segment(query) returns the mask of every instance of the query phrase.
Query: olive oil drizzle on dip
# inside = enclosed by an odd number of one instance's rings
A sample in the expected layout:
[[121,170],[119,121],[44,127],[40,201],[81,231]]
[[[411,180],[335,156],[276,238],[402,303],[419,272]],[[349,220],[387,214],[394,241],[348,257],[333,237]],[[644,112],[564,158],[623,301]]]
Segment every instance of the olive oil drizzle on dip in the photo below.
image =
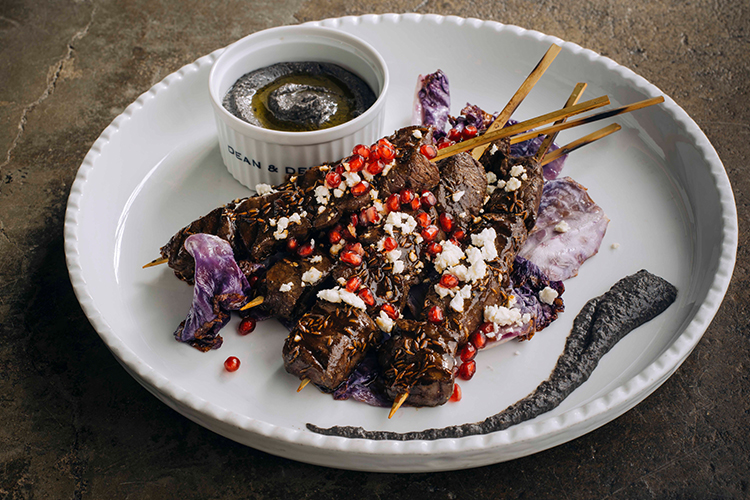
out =
[[227,93],[223,101],[224,107],[235,116],[254,125],[273,130],[299,132],[326,129],[349,121],[366,111],[376,100],[375,94],[363,80],[351,72],[335,64],[316,62],[288,62],[279,63],[247,73],[236,81]]

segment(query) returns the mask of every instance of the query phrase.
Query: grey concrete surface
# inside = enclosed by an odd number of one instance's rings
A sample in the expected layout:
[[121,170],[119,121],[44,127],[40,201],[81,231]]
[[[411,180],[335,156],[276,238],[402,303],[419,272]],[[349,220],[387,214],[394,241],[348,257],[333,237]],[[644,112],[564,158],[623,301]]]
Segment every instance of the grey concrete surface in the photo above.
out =
[[[550,498],[749,498],[750,471],[750,409],[748,291],[750,280],[748,250],[750,123],[750,4],[726,0],[664,1],[660,2],[597,0],[566,1],[356,0],[199,1],[155,0],[0,0],[0,499],[211,498],[365,499]],[[725,302],[701,342],[677,373],[645,401],[619,419],[571,443],[509,463],[450,473],[395,475],[347,472],[297,463],[243,447],[190,422],[153,398],[119,366],[87,321],[72,292],[64,262],[62,224],[68,191],[86,151],[109,122],[140,94],[174,70],[250,32],[274,26],[343,15],[413,11],[490,19],[548,33],[601,53],[638,72],[674,98],[704,130],[722,158],[734,188],[741,230],[737,266]]]

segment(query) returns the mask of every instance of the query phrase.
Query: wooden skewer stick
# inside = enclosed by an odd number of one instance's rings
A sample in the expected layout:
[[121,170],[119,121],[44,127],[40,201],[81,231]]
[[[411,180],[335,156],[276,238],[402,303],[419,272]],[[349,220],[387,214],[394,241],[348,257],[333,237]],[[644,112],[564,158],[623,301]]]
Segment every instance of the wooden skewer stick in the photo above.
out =
[[573,106],[552,112],[491,132],[487,132],[482,135],[439,150],[437,155],[432,161],[437,161],[461,152],[471,150],[479,146],[490,143],[495,140],[515,135],[542,125],[552,123],[562,118],[571,116],[589,111],[610,104],[608,96],[603,96]]
[[[536,160],[541,162],[541,161],[545,156],[548,150],[554,141],[558,134],[558,132],[547,136],[540,146],[535,156]],[[587,85],[586,83],[580,82],[575,87],[565,104],[564,108],[576,105]],[[559,124],[566,122],[566,117],[554,123]]]
[[168,262],[168,258],[157,258],[148,263],[141,267],[143,268],[143,269],[163,264]]
[[[553,44],[547,51],[543,57],[509,101],[492,124],[488,128],[486,132],[491,132],[497,130],[502,129],[515,111],[532,89],[554,60],[561,50],[560,46]],[[471,154],[477,160],[480,158],[488,146],[487,144],[476,147]]]
[[579,148],[609,135],[623,128],[618,124],[612,124],[608,126],[578,139],[544,156],[540,163],[542,166],[554,160]]
[[262,296],[258,296],[240,308],[240,311],[244,311],[262,304],[264,301],[264,297]]
[[310,380],[311,379],[306,378],[304,380],[303,378],[297,390],[297,392],[300,392],[305,386],[309,384]]
[[408,397],[410,393],[406,392],[398,396],[394,401],[388,417],[389,419],[392,418],[392,417],[405,401]]
[[575,120],[541,129],[513,136],[510,140],[511,144],[519,143],[540,135],[548,135],[559,131],[594,122],[604,119],[664,102],[664,97],[660,96],[627,105],[607,111],[591,115]]

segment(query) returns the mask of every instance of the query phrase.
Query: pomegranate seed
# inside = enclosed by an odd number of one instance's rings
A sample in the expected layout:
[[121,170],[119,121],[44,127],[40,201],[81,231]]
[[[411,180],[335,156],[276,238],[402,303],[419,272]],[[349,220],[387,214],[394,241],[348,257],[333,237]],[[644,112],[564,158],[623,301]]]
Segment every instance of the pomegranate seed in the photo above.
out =
[[430,308],[427,315],[429,322],[434,323],[441,323],[444,319],[443,309],[436,305]]
[[470,343],[466,343],[463,347],[460,352],[460,359],[464,362],[471,361],[475,357],[477,353],[477,349]]
[[462,398],[462,391],[459,385],[460,384],[454,383],[454,389],[452,394],[450,398],[448,399],[452,402],[457,402],[461,400]]
[[477,128],[472,125],[470,125],[465,127],[461,134],[463,139],[470,139],[477,136],[478,132]]
[[439,231],[438,227],[434,225],[430,225],[422,230],[421,234],[424,239],[428,241],[432,241],[437,235]]
[[439,283],[442,287],[450,289],[455,287],[459,284],[459,280],[453,275],[449,274],[442,275]]
[[370,154],[369,161],[373,162],[381,159],[380,154],[378,150],[376,145],[372,145],[374,146],[370,148]]
[[379,145],[377,148],[378,153],[383,160],[390,161],[395,158],[395,150],[387,145]]
[[400,192],[399,200],[400,199],[401,204],[406,204],[411,202],[414,197],[414,193],[410,190],[409,189],[405,189]]
[[394,238],[389,236],[384,239],[383,243],[384,251],[389,252],[393,250],[397,247],[397,243],[395,239]]
[[380,221],[381,217],[376,208],[374,206],[368,208],[363,211],[364,217],[367,222],[371,224],[374,224]]
[[341,260],[355,267],[359,266],[362,262],[362,257],[355,252],[351,251],[352,250],[342,251],[340,258]]
[[337,226],[330,230],[329,235],[328,233],[329,242],[333,245],[338,244],[341,240],[342,239],[341,230],[342,229],[340,225],[337,225]]
[[353,154],[358,155],[364,158],[364,159],[368,159],[370,156],[370,150],[365,145],[361,144],[354,146],[352,153],[353,151]]
[[455,144],[455,142],[444,138],[437,144],[438,149],[443,149],[447,147],[451,146]]
[[296,238],[292,237],[287,240],[287,247],[288,251],[293,251],[297,249],[298,245]]
[[476,371],[476,362],[473,360],[469,360],[461,365],[458,371],[458,376],[465,380],[470,380],[474,375]]
[[358,155],[351,156],[348,161],[349,167],[350,172],[357,172],[361,171],[364,167],[365,161],[363,157]]
[[384,169],[384,164],[380,161],[374,161],[376,162],[369,163],[367,167],[366,168],[367,172],[371,174],[372,175],[377,175],[381,173]]
[[395,149],[395,146],[386,138],[382,138],[377,141],[377,145],[391,147],[389,148]]
[[369,289],[365,288],[364,288],[359,291],[358,295],[365,303],[368,307],[372,307],[375,303],[375,299],[372,293]]
[[486,335],[494,331],[494,324],[491,322],[485,322],[480,325],[479,330],[480,331]]
[[469,341],[477,350],[482,349],[485,347],[487,340],[483,332],[479,330],[477,330],[470,336]]
[[383,311],[392,319],[397,319],[399,316],[399,314],[391,304],[386,303],[382,306],[381,307],[381,311]]
[[427,247],[427,253],[430,255],[435,256],[442,252],[442,246],[435,242],[431,242]]
[[331,171],[326,174],[325,178],[325,182],[328,187],[332,189],[337,188],[340,184],[342,179],[340,173],[335,171]]
[[302,257],[307,257],[311,255],[313,253],[314,249],[314,244],[313,244],[309,242],[304,245],[300,246],[298,250],[297,249],[298,254]]
[[238,327],[238,333],[243,336],[252,333],[256,327],[256,320],[250,317],[246,317],[241,320]]
[[353,196],[360,196],[368,192],[370,187],[369,183],[366,181],[362,181],[357,184],[351,188],[351,192]]
[[360,222],[363,226],[365,222],[364,219],[360,219],[360,218],[357,214],[353,214],[351,215],[350,216],[350,224],[356,226],[360,224]]
[[424,207],[427,208],[435,206],[437,203],[436,197],[429,191],[423,191],[421,197],[421,202]]
[[420,204],[420,200],[419,198],[415,196],[415,197],[411,202],[411,209],[415,211],[419,209],[421,205]]
[[430,215],[424,212],[419,212],[416,217],[417,221],[420,225],[420,226],[425,227],[429,226],[431,224],[431,220]]
[[360,256],[364,256],[365,252],[363,247],[361,243],[357,242],[353,242],[355,243],[350,243],[346,245],[345,250],[353,251],[354,252],[358,255]]
[[248,278],[248,282],[250,286],[254,288],[258,281],[259,281],[259,277],[257,275],[253,275]]
[[437,150],[433,145],[423,144],[420,148],[419,150],[421,154],[425,156],[429,161],[437,156]]
[[454,220],[453,216],[447,213],[442,213],[439,217],[439,222],[442,229],[446,232],[450,232],[453,227]]
[[399,211],[401,209],[401,205],[399,197],[397,194],[392,194],[387,198],[386,203],[386,208],[391,212],[395,211]]
[[339,174],[340,175],[346,172],[346,171],[345,167],[341,164],[338,164],[336,168],[335,167],[335,172]]
[[233,356],[230,356],[224,361],[224,365],[225,369],[229,372],[234,372],[238,370],[240,366],[240,361],[237,357]]
[[457,229],[453,234],[453,238],[458,241],[463,241],[466,235],[464,231],[460,229]]
[[347,282],[345,287],[347,291],[351,292],[352,293],[356,292],[360,287],[362,284],[362,279],[357,276],[352,276]]
[[448,133],[447,136],[449,140],[458,142],[462,137],[462,135],[459,130],[455,128],[451,128]]

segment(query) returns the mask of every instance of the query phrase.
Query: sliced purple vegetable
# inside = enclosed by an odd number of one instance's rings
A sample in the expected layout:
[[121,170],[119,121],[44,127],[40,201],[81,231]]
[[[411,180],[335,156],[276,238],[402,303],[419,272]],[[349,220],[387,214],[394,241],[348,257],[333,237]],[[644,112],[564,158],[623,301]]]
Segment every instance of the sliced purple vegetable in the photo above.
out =
[[376,352],[372,351],[367,354],[347,380],[336,389],[333,393],[334,400],[345,400],[351,398],[357,401],[378,407],[389,407],[393,404],[383,389],[377,382],[381,369],[380,370]]
[[597,253],[607,229],[609,220],[600,207],[588,196],[586,188],[568,177],[552,180],[545,183],[536,225],[531,231],[527,240],[518,255],[535,263],[550,279],[562,281],[577,275],[579,269],[583,262]]
[[222,339],[218,332],[230,319],[229,311],[237,310],[248,301],[247,295],[251,290],[246,278],[236,263],[230,243],[218,237],[207,234],[195,234],[187,238],[184,244],[185,248],[195,260],[195,283],[192,303],[186,319],[179,326],[174,335],[178,341],[185,342],[204,352],[221,346]]
[[450,97],[449,82],[447,77],[439,68],[434,74],[419,75],[415,94],[412,120],[414,124],[419,124],[434,127],[435,131],[433,136],[437,139],[445,135],[444,131],[450,110]]

